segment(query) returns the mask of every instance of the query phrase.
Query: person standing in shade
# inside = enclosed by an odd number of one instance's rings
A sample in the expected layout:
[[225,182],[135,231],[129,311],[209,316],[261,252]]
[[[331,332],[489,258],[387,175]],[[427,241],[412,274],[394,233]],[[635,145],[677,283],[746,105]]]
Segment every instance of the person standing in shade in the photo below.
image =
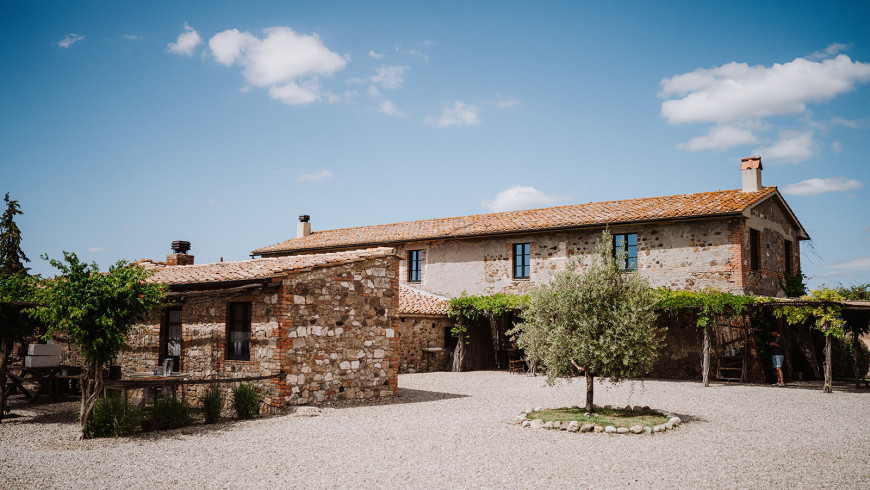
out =
[[783,387],[784,385],[782,367],[784,359],[785,344],[785,340],[778,330],[779,329],[774,329],[771,333],[774,339],[772,342],[768,342],[771,348],[773,366],[776,370],[777,374],[777,382],[774,386]]

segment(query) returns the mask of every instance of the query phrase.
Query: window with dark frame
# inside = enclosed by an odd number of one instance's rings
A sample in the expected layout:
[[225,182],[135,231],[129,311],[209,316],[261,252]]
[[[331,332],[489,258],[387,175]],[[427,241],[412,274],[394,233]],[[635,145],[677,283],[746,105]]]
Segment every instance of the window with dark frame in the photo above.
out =
[[518,243],[513,245],[513,275],[514,279],[529,279],[530,275],[530,243]]
[[626,271],[632,271],[637,269],[637,233],[626,233],[622,234],[617,234],[613,235],[613,257],[620,261],[620,251],[624,252],[624,255],[621,259],[620,267]]
[[166,313],[161,332],[161,348],[160,352],[161,366],[163,360],[168,359],[172,360],[173,370],[180,371],[180,357],[182,342],[182,307],[171,307],[166,309]]
[[758,271],[760,266],[760,236],[759,231],[754,229],[750,229],[750,269],[754,271]]
[[409,251],[408,260],[408,282],[421,282],[422,273],[421,250],[413,250]]
[[246,361],[250,360],[251,333],[251,302],[234,302],[228,304],[227,341],[227,359]]
[[786,240],[784,243],[785,267],[785,271],[784,271],[786,275],[792,275],[793,265],[792,259],[793,257],[793,248],[792,241]]

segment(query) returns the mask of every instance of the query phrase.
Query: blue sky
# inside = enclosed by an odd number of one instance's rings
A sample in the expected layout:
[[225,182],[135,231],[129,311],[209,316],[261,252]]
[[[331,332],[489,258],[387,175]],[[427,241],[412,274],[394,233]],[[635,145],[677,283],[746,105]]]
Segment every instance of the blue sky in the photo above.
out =
[[738,188],[740,157],[762,155],[764,185],[777,185],[814,240],[802,246],[802,263],[812,285],[870,283],[870,169],[870,2],[529,2],[4,2],[0,3],[0,191],[19,201],[24,212],[19,221],[33,273],[53,274],[41,254],[59,257],[64,249],[106,267],[118,259],[163,258],[173,240],[190,240],[197,262],[246,259],[250,250],[293,237],[298,214],[310,214],[314,230],[554,205]]

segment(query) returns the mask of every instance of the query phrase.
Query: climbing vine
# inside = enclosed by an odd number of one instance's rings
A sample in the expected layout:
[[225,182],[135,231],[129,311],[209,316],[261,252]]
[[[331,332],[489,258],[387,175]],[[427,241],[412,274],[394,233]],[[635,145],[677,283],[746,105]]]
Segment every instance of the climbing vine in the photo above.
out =
[[453,328],[452,333],[456,335],[467,332],[469,324],[476,324],[482,320],[499,316],[503,314],[521,309],[529,303],[529,295],[505,294],[501,293],[481,296],[467,295],[464,291],[461,296],[450,300],[447,311],[449,317],[456,320],[467,319],[471,322],[458,322]]
[[764,300],[754,296],[744,296],[708,289],[700,292],[688,291],[674,291],[666,289],[657,289],[659,299],[655,307],[659,310],[671,314],[676,314],[687,309],[692,310],[697,316],[696,326],[705,329],[715,325],[717,316],[724,316],[727,320],[731,320],[741,315],[749,305],[757,303]]

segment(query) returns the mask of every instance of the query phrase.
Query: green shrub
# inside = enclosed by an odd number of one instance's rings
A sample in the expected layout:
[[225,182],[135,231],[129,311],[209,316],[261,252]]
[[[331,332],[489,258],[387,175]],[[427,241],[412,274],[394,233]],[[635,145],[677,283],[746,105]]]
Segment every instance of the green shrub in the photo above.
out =
[[143,429],[147,431],[173,429],[192,424],[191,406],[184,401],[169,396],[165,396],[154,401],[154,404],[149,408],[146,420],[143,424]]
[[221,391],[215,387],[207,391],[201,399],[201,403],[205,421],[206,424],[216,423],[219,419],[223,408],[224,402]]
[[259,407],[263,400],[263,396],[260,394],[259,389],[252,384],[248,383],[243,383],[233,389],[233,396],[234,408],[238,419],[249,419],[255,417],[259,412]]
[[142,422],[142,413],[138,408],[128,407],[123,399],[119,397],[104,397],[97,400],[84,430],[84,438],[113,437],[123,437],[131,435],[138,431]]

